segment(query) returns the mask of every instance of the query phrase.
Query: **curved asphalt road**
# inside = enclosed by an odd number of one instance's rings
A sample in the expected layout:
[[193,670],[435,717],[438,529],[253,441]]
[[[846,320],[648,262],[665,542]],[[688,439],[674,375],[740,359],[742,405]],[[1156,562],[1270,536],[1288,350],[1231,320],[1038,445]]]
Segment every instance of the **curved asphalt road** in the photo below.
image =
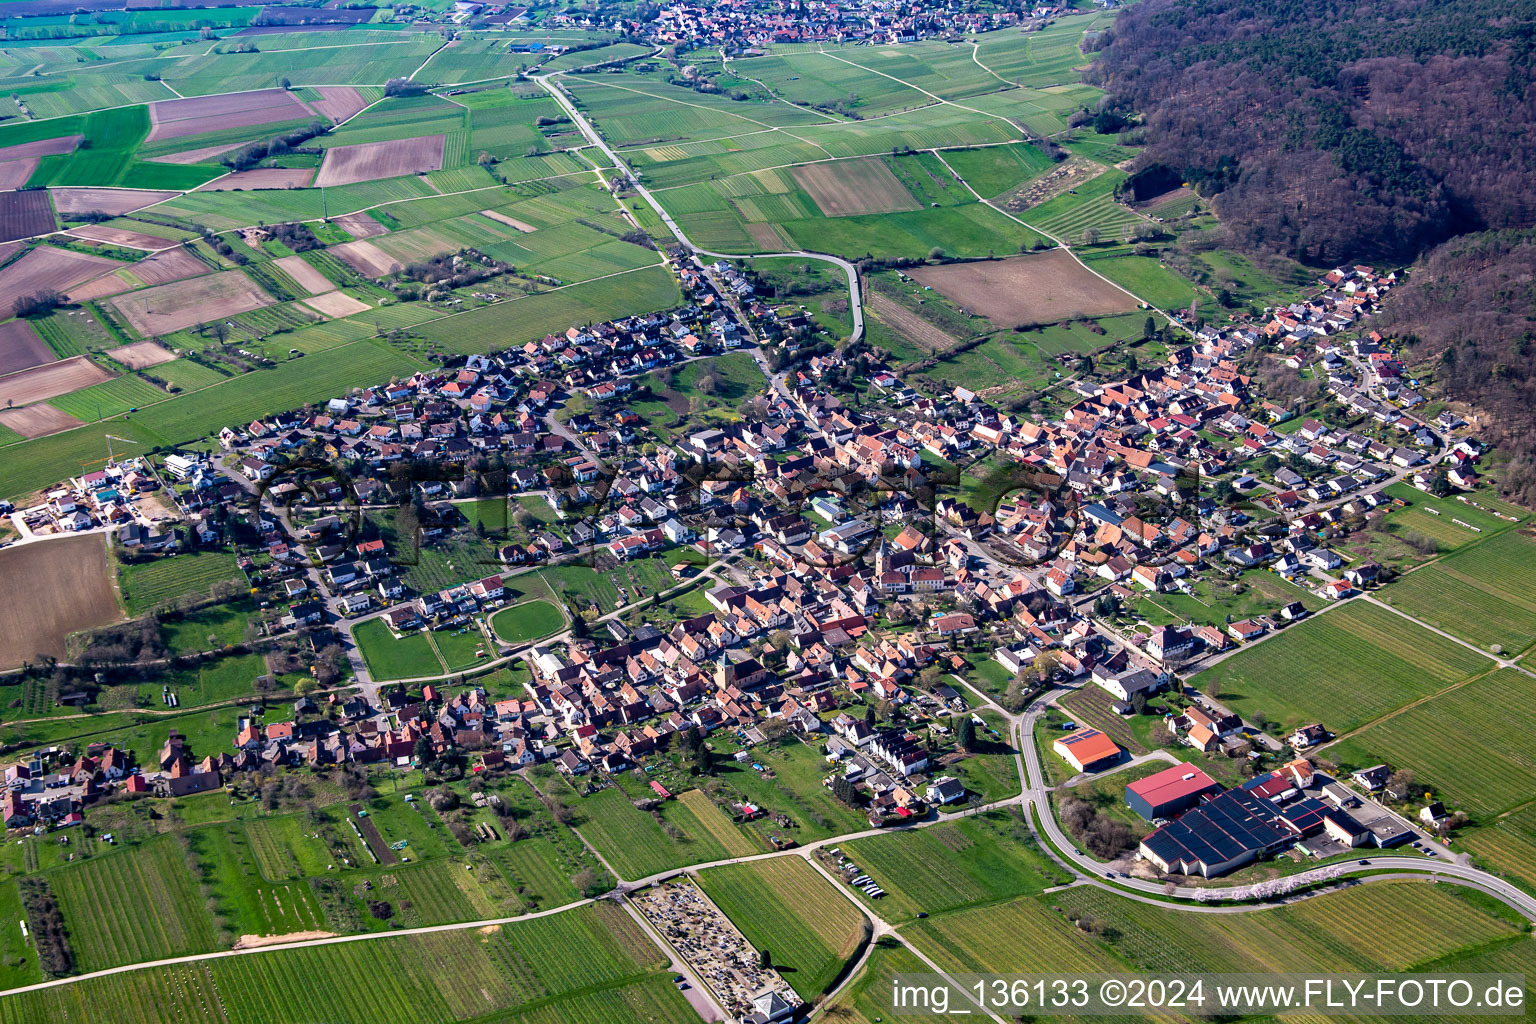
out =
[[853,328],[849,343],[859,340],[864,332],[863,305],[856,266],[849,261],[832,255],[802,250],[762,254],[736,254],[716,252],[702,248],[692,242],[664,207],[638,179],[634,172],[610,146],[554,79],[555,75],[529,76],[550,94],[579,128],[592,145],[604,155],[613,167],[631,179],[637,192],[656,213],[661,221],[676,237],[681,245],[694,255],[730,259],[808,258],[833,263],[842,269],[848,281]]
[[[1330,865],[1291,875],[1298,886],[1330,880],[1340,869],[1345,877],[1426,877],[1461,882],[1495,896],[1536,923],[1536,898],[1497,876],[1467,865],[1371,850],[1367,856],[1371,864]],[[1034,725],[1063,691],[1049,691],[1036,700],[1022,716],[1011,716],[1016,747],[1021,751],[1027,768],[1024,799],[1033,806],[1037,818],[1062,858],[1075,870],[1093,879],[1102,878],[1105,865],[1076,851],[1075,841],[1066,834],[1050,809],[1049,794],[1033,736]],[[1230,901],[1266,899],[1252,885],[1214,888],[1177,887],[1170,892],[1164,884],[1117,874],[1112,886],[1101,882],[1116,892],[1128,889],[1159,896],[1199,901],[1201,894]]]

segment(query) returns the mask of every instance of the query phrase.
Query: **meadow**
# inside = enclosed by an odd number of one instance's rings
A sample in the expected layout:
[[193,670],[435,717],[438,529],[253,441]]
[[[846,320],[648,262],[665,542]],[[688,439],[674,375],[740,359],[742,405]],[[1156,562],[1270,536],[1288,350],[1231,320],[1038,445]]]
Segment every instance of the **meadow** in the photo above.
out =
[[867,927],[857,908],[831,889],[831,885],[802,858],[791,856],[705,870],[697,877],[703,889],[757,950],[770,952],[774,966],[804,1000],[811,1000],[828,988],[867,933]]
[[1248,720],[1260,713],[1288,729],[1320,720],[1331,732],[1343,733],[1490,667],[1488,660],[1389,611],[1359,600],[1324,612],[1257,643],[1251,650],[1241,651],[1191,679],[1190,685],[1213,695]]
[[1092,249],[1078,251],[1089,268],[1123,287],[1138,298],[1160,309],[1178,311],[1186,309],[1197,296],[1197,291],[1189,281],[1165,267],[1156,258],[1126,254],[1096,256]]
[[1281,575],[1265,570],[1254,570],[1244,573],[1234,584],[1211,577],[1193,583],[1193,595],[1180,592],[1138,594],[1132,605],[1137,616],[1154,625],[1182,625],[1189,623],[1212,625],[1224,628],[1229,616],[1234,620],[1264,615],[1276,616],[1281,607],[1297,601],[1314,614],[1325,607],[1325,600],[1287,581]]
[[944,154],[944,161],[984,198],[994,198],[1005,195],[1050,167],[1050,157],[1038,147],[1027,143],[1011,144],[949,151]]

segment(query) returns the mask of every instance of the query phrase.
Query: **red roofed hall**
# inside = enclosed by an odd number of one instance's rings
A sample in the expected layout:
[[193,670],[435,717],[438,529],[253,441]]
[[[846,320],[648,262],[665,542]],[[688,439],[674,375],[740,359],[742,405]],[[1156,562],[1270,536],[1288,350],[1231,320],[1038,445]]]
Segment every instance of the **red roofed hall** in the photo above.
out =
[[1149,821],[1175,815],[1195,805],[1206,794],[1219,791],[1221,787],[1202,770],[1186,763],[1182,763],[1127,785],[1126,800],[1130,808]]
[[1079,771],[1090,771],[1117,761],[1123,753],[1122,749],[1104,733],[1092,728],[1084,728],[1055,741],[1053,748],[1056,753]]

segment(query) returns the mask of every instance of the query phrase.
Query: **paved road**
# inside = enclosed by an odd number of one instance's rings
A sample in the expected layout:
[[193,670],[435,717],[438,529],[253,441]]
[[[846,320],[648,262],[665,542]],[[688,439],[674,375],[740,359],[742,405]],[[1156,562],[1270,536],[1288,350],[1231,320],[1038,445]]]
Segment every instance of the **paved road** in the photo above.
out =
[[739,259],[806,258],[832,263],[841,268],[847,278],[853,327],[849,342],[859,341],[864,332],[864,313],[857,269],[853,263],[833,255],[802,250],[763,254],[731,254],[704,249],[691,241],[665,208],[638,179],[634,172],[594,127],[555,79],[555,75],[530,76],[551,95],[578,127],[591,144],[609,160],[612,166],[627,176],[632,182],[637,193],[655,212],[662,222],[676,237],[681,245],[696,257]]

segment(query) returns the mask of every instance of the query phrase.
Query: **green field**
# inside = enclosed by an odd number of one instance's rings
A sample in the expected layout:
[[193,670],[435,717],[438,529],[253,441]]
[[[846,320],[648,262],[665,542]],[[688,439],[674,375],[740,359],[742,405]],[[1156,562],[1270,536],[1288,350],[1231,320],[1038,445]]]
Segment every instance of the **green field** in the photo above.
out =
[[1359,600],[1324,612],[1232,656],[1190,680],[1191,686],[1209,693],[1249,720],[1261,713],[1287,729],[1320,721],[1332,732],[1343,733],[1490,667],[1488,660],[1385,609]]
[[1047,154],[1034,145],[1019,142],[1018,144],[952,151],[944,154],[945,161],[983,197],[992,198],[1006,194],[1050,167],[1052,162]]
[[6,446],[0,462],[0,494],[18,496],[78,472],[81,465],[105,456],[107,433],[152,446],[182,444],[197,440],[226,425],[237,424],[345,393],[349,388],[379,384],[417,371],[422,363],[379,342],[364,341],[345,345],[224,380],[220,384],[141,408],[137,414]]
[[1234,584],[1212,577],[1201,580],[1193,585],[1194,594],[1179,592],[1138,594],[1132,606],[1137,616],[1154,625],[1206,624],[1224,628],[1227,621],[1263,615],[1275,616],[1283,605],[1299,601],[1313,614],[1325,607],[1325,600],[1289,582],[1278,574],[1265,570],[1254,570],[1244,573]]
[[436,676],[446,671],[425,633],[412,632],[396,640],[381,618],[372,618],[354,628],[353,636],[373,678],[387,680]]
[[1108,943],[1119,956],[1141,971],[1266,971],[1331,970],[1401,972],[1510,938],[1514,927],[1456,895],[1456,888],[1404,883],[1364,886],[1260,913],[1232,915],[1191,914],[1130,901],[1096,888],[1080,887],[1061,893],[1056,899],[1071,918],[1086,914],[1115,928],[1116,936]]
[[167,556],[161,556],[137,563],[119,563],[118,583],[123,600],[130,615],[139,615],[179,600],[207,600],[215,584],[225,583],[243,592],[247,581],[231,551],[202,550]]
[[1116,255],[1097,258],[1090,249],[1078,253],[1087,261],[1089,268],[1120,285],[1138,298],[1164,310],[1179,311],[1186,309],[1197,296],[1197,291],[1191,283],[1151,257],[1131,255]]
[[207,912],[186,850],[172,837],[163,837],[142,845],[98,854],[83,862],[55,869],[48,880],[70,929],[70,941],[78,966],[87,971],[136,962],[215,949],[218,939],[212,918]]
[[[932,915],[1036,892],[1061,880],[1060,875],[1030,839],[1028,825],[1013,810],[992,812],[922,829],[850,842],[841,846],[842,852],[885,889],[887,896],[872,905],[886,921],[910,920],[920,912]],[[863,900],[863,892],[851,889]]]
[[587,797],[574,806],[577,812],[576,825],[587,840],[625,880],[633,880],[683,865],[726,858],[730,853],[691,809],[681,801],[667,801],[661,823],[651,813],[634,808],[623,789],[609,788]]
[[1526,739],[1536,727],[1536,715],[1528,699],[1533,680],[1515,669],[1500,669],[1373,724],[1328,749],[1332,757],[1357,768],[1379,763],[1414,770],[1416,782],[1427,787],[1448,805],[1464,809],[1479,822],[1528,802],[1536,788],[1536,757]]
[[1464,852],[1470,852],[1478,858],[1480,866],[1507,874],[1520,880],[1528,889],[1536,885],[1536,804],[1528,804],[1520,809],[1469,831],[1457,839]]
[[270,883],[263,879],[257,869],[258,861],[242,827],[237,824],[210,826],[194,830],[188,836],[203,880],[216,895],[214,909],[228,930],[235,935],[280,935],[326,928],[325,917],[307,883],[303,881]]
[[525,602],[501,610],[491,617],[490,624],[497,637],[505,643],[512,644],[526,643],[559,631],[564,624],[564,616],[559,608],[547,601],[537,600]]
[[[1502,650],[1507,656],[1521,652],[1536,642],[1536,593],[1530,584],[1536,571],[1536,541],[1524,533],[1511,531],[1405,574],[1380,592],[1381,599],[1412,616],[1462,638],[1487,651]],[[1447,511],[1447,517],[1454,514],[1470,522],[1460,511]]]
[[86,422],[120,414],[142,405],[148,405],[166,398],[166,392],[135,376],[127,375],[51,399],[49,404],[71,416]]
[[1063,193],[1025,211],[1022,219],[1070,245],[1090,244],[1091,232],[1096,233],[1096,240],[1104,242],[1118,239],[1127,228],[1147,222],[1144,217],[1113,201],[1114,188],[1127,177],[1124,172],[1111,169],[1076,187],[1075,193]]
[[680,301],[676,282],[668,272],[659,268],[648,268],[590,284],[576,284],[558,290],[502,302],[423,324],[415,332],[451,352],[464,354],[495,351],[520,345],[576,323],[605,320],[642,311],[666,310]]
[[807,1002],[827,989],[867,932],[862,915],[804,860],[791,856],[706,870],[698,876],[701,886],[757,950],[770,952],[774,966]]
[[0,1022],[28,1024],[43,1020],[94,1019],[93,1007],[114,1006],[115,1019],[135,1024],[250,1024],[294,1018],[294,1006],[303,1005],[304,1018],[343,1024],[440,1024],[451,1021],[506,1020],[598,1024],[618,1020],[646,1020],[662,1024],[686,1024],[694,1012],[660,972],[666,962],[630,917],[614,904],[600,904],[542,918],[493,927],[293,949],[124,973],[0,1000]]
[[[915,923],[903,932],[944,970],[968,973],[1119,973],[1128,969],[1144,973],[1332,971],[1395,972],[1473,962],[1492,951],[1521,948],[1520,963],[1534,959],[1509,921],[1460,896],[1455,888],[1401,883],[1362,887],[1309,899],[1292,906],[1243,914],[1199,914],[1128,900],[1099,888],[1083,886],[991,907],[964,911]],[[880,1005],[890,1014],[888,997]]]

